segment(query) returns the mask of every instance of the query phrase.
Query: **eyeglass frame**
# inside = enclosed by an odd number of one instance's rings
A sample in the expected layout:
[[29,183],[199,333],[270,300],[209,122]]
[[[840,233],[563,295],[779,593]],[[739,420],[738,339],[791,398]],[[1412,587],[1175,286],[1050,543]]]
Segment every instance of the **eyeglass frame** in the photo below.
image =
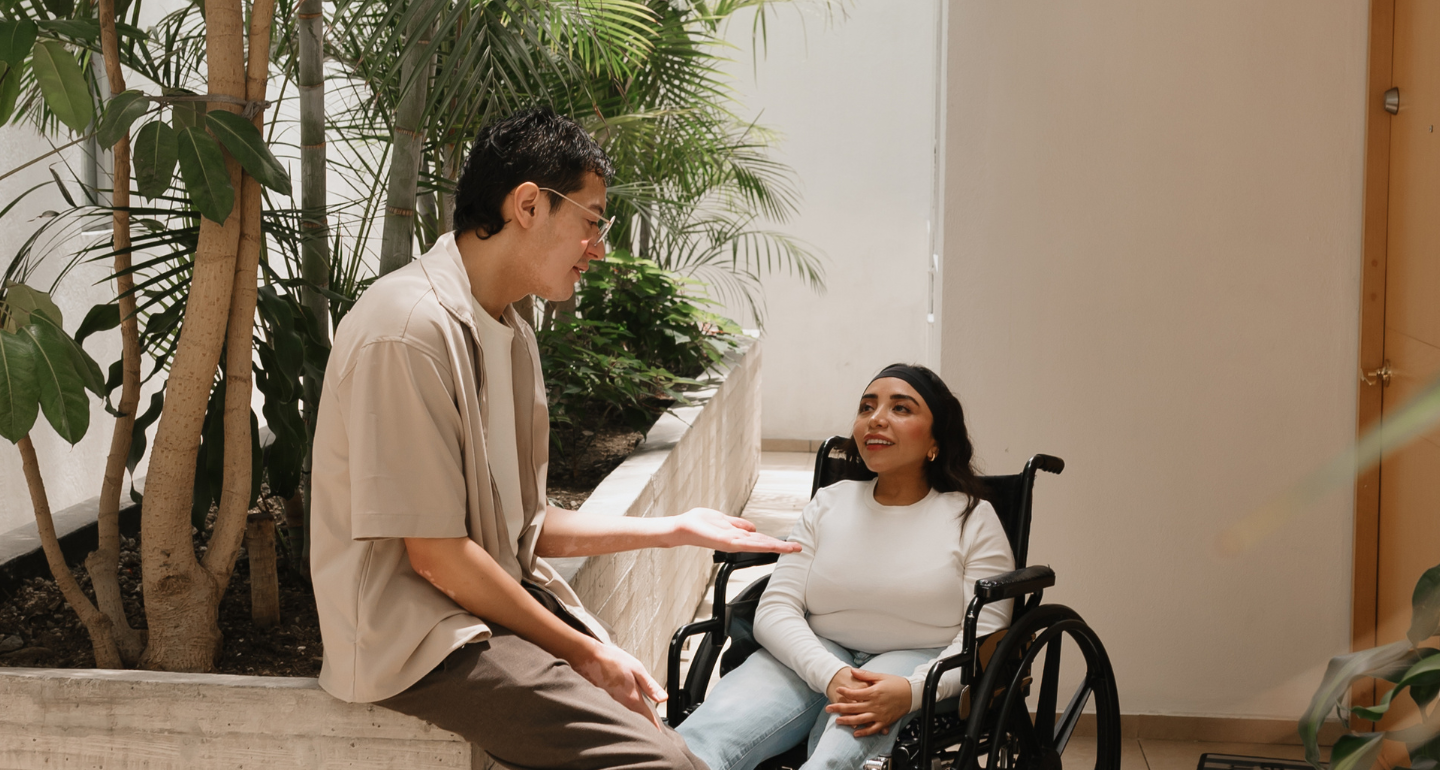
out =
[[552,188],[540,187],[540,190],[552,193],[573,204],[598,218],[595,221],[598,231],[596,238],[597,242],[605,242],[606,236],[615,223],[615,217],[606,217],[595,213],[592,209],[581,204],[562,193]]

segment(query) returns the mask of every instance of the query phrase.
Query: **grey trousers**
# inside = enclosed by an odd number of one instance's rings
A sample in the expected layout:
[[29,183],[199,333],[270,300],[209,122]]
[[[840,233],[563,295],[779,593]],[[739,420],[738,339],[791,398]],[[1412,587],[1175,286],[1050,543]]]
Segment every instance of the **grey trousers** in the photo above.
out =
[[600,770],[619,767],[640,770],[709,770],[704,763],[689,751],[681,737],[668,727],[658,729],[579,675],[565,662],[493,623],[490,640],[466,645],[453,652],[437,668],[401,694],[376,704],[426,721],[464,737],[499,762],[516,770]]

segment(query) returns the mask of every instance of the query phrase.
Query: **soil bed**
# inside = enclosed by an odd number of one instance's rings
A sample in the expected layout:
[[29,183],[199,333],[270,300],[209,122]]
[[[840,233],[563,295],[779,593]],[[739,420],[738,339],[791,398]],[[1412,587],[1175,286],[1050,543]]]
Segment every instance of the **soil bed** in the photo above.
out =
[[[250,580],[248,558],[243,548],[220,609],[220,624],[225,644],[215,673],[288,676],[318,676],[322,649],[313,593],[307,581],[289,565],[281,540],[277,545],[281,619],[279,627],[262,631],[253,624],[250,614]],[[0,593],[0,667],[94,668],[94,655],[87,632],[50,577],[37,577],[26,580],[14,594]],[[547,489],[551,504],[576,510],[602,480],[633,452],[644,432],[626,426],[598,428],[583,434],[574,463],[556,455],[549,468]],[[121,550],[120,585],[132,625],[144,628],[138,540],[124,537]],[[276,516],[277,530],[283,531],[283,509],[278,497],[264,501],[261,507]],[[81,565],[72,571],[93,602],[88,574]]]

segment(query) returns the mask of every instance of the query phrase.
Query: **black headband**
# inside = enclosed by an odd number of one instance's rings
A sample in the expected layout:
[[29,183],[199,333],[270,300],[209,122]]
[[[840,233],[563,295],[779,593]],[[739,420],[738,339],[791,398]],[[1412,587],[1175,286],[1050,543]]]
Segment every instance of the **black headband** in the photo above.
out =
[[940,416],[939,411],[946,408],[946,403],[931,383],[921,372],[917,367],[901,364],[892,364],[884,369],[872,378],[872,383],[876,380],[884,378],[895,378],[903,380],[913,388],[921,397],[937,420]]

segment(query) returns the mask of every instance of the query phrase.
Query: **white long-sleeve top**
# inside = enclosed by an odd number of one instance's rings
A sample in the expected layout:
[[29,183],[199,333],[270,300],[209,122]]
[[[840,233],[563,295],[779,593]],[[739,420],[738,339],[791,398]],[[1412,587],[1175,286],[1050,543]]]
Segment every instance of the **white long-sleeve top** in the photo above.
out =
[[[941,657],[962,652],[964,615],[973,595],[975,580],[1014,570],[1014,558],[1003,528],[992,506],[983,500],[961,521],[969,498],[962,493],[940,493],[932,489],[923,500],[908,506],[884,506],[875,501],[873,482],[842,481],[820,490],[805,508],[788,538],[802,546],[801,552],[781,555],[756,612],[755,637],[770,653],[801,676],[817,692],[823,693],[837,672],[849,665],[828,651],[816,637],[826,638],[848,649],[875,654],[897,650],[942,647]],[[984,607],[976,631],[982,636],[1008,626],[1012,604],[1009,600]],[[920,666],[908,677],[912,692],[911,710],[920,708],[925,677],[933,659]],[[942,678],[938,694],[941,699],[958,695],[960,670],[952,670]]]

